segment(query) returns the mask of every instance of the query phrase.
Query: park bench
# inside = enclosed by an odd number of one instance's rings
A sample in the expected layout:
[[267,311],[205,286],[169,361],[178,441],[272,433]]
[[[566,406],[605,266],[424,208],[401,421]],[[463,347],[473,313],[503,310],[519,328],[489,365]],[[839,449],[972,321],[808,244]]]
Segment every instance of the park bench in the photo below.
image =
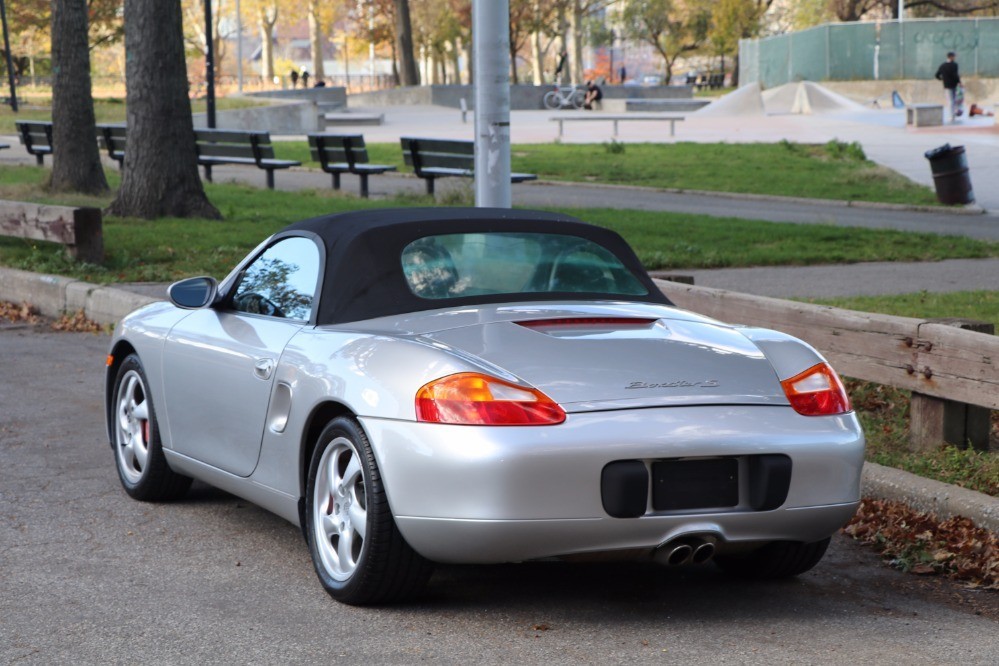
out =
[[369,198],[368,175],[397,170],[394,165],[370,164],[363,135],[315,134],[309,134],[308,138],[312,159],[319,162],[323,171],[332,175],[332,185],[334,190],[340,190],[340,174],[349,173],[359,176],[360,181],[360,195],[364,198]]
[[123,125],[107,125],[100,124],[96,125],[99,147],[104,150],[110,159],[118,162],[119,168],[123,166],[125,146],[126,144],[126,127]]
[[[433,195],[435,179],[445,177],[474,177],[474,142],[472,141],[401,137],[401,145],[405,163],[413,168],[416,175],[426,181],[427,194]],[[511,183],[518,183],[537,179],[536,174],[518,173],[511,173]]]
[[23,121],[19,120],[15,122],[20,141],[24,146],[27,152],[35,157],[39,166],[44,165],[44,156],[52,154],[52,123],[48,121]]
[[80,208],[11,201],[0,201],[0,235],[59,243],[67,246],[67,253],[76,260],[93,263],[101,263],[104,257],[101,210],[94,208]]
[[670,122],[670,137],[675,136],[675,124],[684,120],[683,116],[677,116],[654,114],[627,113],[618,115],[601,114],[589,114],[581,113],[577,114],[555,115],[550,120],[559,124],[558,138],[564,137],[564,123],[569,122],[611,121],[613,125],[613,135],[617,137],[619,123],[625,121],[643,121],[648,122],[655,121]]
[[299,161],[275,159],[273,147],[268,131],[253,131],[206,129],[195,129],[198,164],[204,168],[207,181],[212,182],[212,167],[225,164],[239,164],[254,165],[266,171],[268,189],[274,189],[274,171],[301,165]]

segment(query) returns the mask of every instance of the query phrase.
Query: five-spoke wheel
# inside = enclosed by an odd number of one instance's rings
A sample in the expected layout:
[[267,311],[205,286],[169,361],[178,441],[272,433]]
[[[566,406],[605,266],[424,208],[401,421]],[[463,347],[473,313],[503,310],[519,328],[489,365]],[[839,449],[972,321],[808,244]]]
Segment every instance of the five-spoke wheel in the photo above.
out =
[[397,601],[411,596],[421,590],[432,570],[430,563],[410,548],[395,525],[381,481],[380,474],[368,439],[356,420],[343,416],[331,421],[319,436],[312,456],[307,479],[305,525],[310,551],[318,577],[330,595],[342,602],[359,605]]
[[125,358],[119,367],[116,378],[113,400],[113,420],[112,445],[115,450],[116,465],[122,484],[129,495],[136,499],[148,501],[159,501],[173,499],[182,496],[190,485],[191,479],[173,472],[169,467],[162,452],[158,428],[145,374],[137,355],[131,354]]

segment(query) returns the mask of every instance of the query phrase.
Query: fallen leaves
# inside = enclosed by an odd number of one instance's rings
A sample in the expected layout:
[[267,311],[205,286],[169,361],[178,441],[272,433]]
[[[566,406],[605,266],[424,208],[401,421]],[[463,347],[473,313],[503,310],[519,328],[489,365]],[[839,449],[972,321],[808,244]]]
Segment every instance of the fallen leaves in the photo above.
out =
[[[78,332],[101,333],[109,332],[110,327],[93,321],[87,318],[83,310],[72,313],[64,314],[51,323],[51,328],[56,331],[67,332]],[[38,324],[43,321],[36,307],[27,302],[19,304],[8,302],[0,301],[0,321],[5,321],[13,323],[23,323],[33,325]]]
[[38,310],[26,301],[18,305],[13,303],[0,301],[0,320],[5,320],[11,322],[22,322],[32,324],[39,322]]
[[87,318],[83,311],[81,310],[75,313],[69,314],[64,314],[55,321],[52,325],[53,330],[65,332],[79,332],[100,333],[105,332],[107,327],[91,320]]
[[873,545],[892,565],[909,572],[924,575],[944,575],[978,589],[999,590],[999,535],[978,527],[968,518],[956,517],[940,522],[934,515],[918,512],[901,503],[884,500],[864,499],[856,515],[844,529],[845,533],[859,541]]

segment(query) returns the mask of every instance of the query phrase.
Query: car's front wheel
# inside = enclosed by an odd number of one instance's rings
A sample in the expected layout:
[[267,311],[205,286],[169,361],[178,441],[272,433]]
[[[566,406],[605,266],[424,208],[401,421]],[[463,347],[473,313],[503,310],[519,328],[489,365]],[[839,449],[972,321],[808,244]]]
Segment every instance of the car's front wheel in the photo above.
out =
[[747,554],[723,556],[719,555],[714,558],[715,563],[726,572],[746,578],[759,579],[775,579],[792,577],[804,573],[812,568],[821,560],[827,549],[831,539],[827,538],[813,543],[793,542],[773,542]]
[[125,358],[117,372],[112,403],[114,409],[112,434],[117,470],[122,484],[127,493],[135,499],[145,501],[163,501],[177,499],[184,495],[191,484],[192,479],[174,472],[169,466],[163,453],[155,410],[148,389],[148,384],[141,362],[135,353]]
[[355,605],[394,602],[413,596],[423,588],[432,570],[432,565],[414,551],[405,541],[393,520],[376,462],[366,435],[355,420],[347,417],[338,417],[329,423],[320,435],[312,456],[307,482],[306,530],[311,556],[320,581],[329,594],[339,601]]

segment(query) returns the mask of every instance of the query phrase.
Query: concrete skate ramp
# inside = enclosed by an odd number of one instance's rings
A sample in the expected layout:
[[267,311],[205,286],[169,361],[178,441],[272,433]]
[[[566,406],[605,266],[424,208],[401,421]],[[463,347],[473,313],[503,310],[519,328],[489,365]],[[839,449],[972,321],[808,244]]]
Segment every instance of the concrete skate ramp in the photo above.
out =
[[761,116],[765,114],[763,100],[761,94],[761,85],[757,81],[742,87],[716,100],[693,114],[697,117],[734,116]]
[[818,114],[825,113],[834,113],[866,111],[866,107],[846,97],[813,82],[804,81],[799,84],[794,107],[793,105],[791,113],[814,113]]
[[801,81],[783,85],[763,92],[762,96],[765,112],[769,115],[792,114],[814,114],[837,113],[866,111],[864,106],[811,81]]

